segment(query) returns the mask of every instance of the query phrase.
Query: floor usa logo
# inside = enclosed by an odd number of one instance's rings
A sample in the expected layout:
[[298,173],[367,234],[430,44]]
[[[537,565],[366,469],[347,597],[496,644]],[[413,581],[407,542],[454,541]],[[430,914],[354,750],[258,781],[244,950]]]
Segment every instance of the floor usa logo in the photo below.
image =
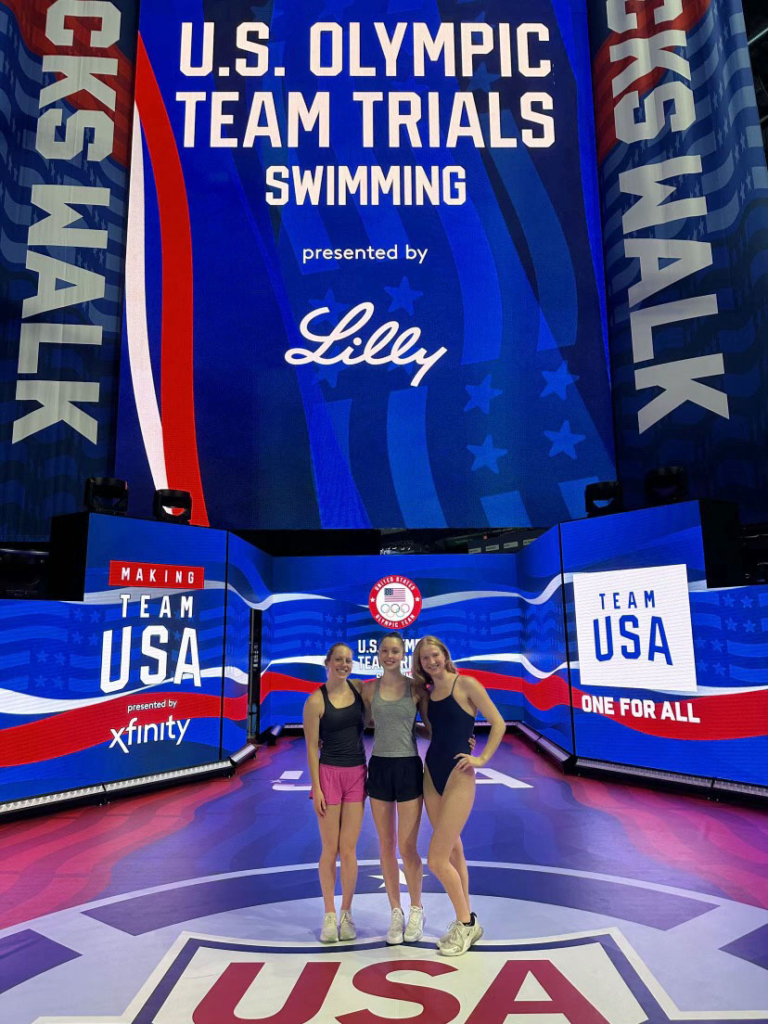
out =
[[[340,949],[256,944],[196,935],[181,935],[121,1019],[110,1018],[116,1024],[151,1024],[155,1021],[203,1024],[312,1024],[331,1020],[346,1024],[397,1024],[405,1019],[423,1024],[504,1024],[512,1017],[532,1024],[559,1019],[581,1024],[630,1024],[637,1021],[665,1024],[681,1019],[681,1013],[619,930],[610,929],[540,940],[482,945],[465,958],[449,962],[435,955],[434,946],[386,947],[379,940]],[[759,1020],[754,1014],[735,1013],[705,1014],[709,1021]],[[82,1017],[82,1024],[101,1024],[103,1018]],[[403,1007],[421,1007],[421,1013],[404,1015]],[[56,1018],[40,1018],[36,1024],[51,1024]]]

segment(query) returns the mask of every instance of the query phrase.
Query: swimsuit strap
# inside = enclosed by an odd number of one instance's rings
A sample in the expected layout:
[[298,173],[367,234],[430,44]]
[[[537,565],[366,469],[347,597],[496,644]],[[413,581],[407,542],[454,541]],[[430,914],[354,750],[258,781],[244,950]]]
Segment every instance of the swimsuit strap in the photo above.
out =
[[[320,688],[323,697],[325,708],[329,706],[335,710],[345,710],[345,708],[336,708],[330,700],[328,693],[326,684],[322,684]],[[362,700],[361,696],[355,688],[347,678],[347,684],[352,691],[355,698],[354,704],[357,704],[358,699]]]
[[457,672],[456,676],[453,683],[451,691],[449,695],[451,698],[453,695],[456,683],[459,677],[460,673]]

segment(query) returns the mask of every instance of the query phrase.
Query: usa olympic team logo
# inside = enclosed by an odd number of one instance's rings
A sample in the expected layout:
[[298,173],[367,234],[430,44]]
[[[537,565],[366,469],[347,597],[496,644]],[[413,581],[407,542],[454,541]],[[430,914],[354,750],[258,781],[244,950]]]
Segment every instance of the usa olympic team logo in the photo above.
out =
[[391,629],[405,628],[413,623],[419,616],[422,606],[421,594],[417,586],[408,578],[398,575],[392,575],[380,579],[371,590],[369,598],[369,606],[372,617],[381,626]]

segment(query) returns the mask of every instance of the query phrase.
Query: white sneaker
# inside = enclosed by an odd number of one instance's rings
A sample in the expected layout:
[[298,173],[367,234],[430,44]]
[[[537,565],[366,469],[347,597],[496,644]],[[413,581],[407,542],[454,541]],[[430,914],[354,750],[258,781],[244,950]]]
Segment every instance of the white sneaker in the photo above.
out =
[[336,913],[334,912],[329,912],[324,915],[323,924],[320,934],[320,941],[325,943],[338,942],[339,936]]
[[343,941],[355,939],[357,935],[355,926],[349,910],[342,910],[339,923],[338,938]]
[[404,941],[407,943],[413,943],[419,941],[422,937],[426,918],[422,907],[412,905],[410,908],[408,922],[404,934]]
[[438,952],[444,956],[457,956],[462,955],[483,935],[483,930],[475,918],[475,923],[471,925],[466,925],[457,920],[450,927],[444,936],[437,943]]
[[437,940],[436,944],[438,951],[441,951],[443,946],[453,941],[454,933],[455,929],[462,923],[457,920],[456,919],[448,928],[445,934]]
[[391,923],[386,936],[386,943],[389,945],[403,944],[404,915],[402,909],[398,907],[392,909],[391,916]]

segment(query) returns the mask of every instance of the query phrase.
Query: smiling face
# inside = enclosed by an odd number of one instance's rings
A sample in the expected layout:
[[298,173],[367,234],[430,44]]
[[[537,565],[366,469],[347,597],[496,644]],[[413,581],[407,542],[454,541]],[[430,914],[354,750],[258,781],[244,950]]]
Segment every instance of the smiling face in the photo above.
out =
[[347,679],[352,670],[353,664],[353,658],[351,649],[343,644],[336,644],[330,651],[325,663],[329,682],[341,682]]
[[378,659],[380,664],[384,670],[396,670],[400,668],[404,654],[404,646],[398,638],[388,636],[383,639],[379,645],[378,652]]
[[425,644],[420,650],[419,655],[421,668],[432,678],[439,675],[446,670],[446,658],[441,648],[433,644]]

